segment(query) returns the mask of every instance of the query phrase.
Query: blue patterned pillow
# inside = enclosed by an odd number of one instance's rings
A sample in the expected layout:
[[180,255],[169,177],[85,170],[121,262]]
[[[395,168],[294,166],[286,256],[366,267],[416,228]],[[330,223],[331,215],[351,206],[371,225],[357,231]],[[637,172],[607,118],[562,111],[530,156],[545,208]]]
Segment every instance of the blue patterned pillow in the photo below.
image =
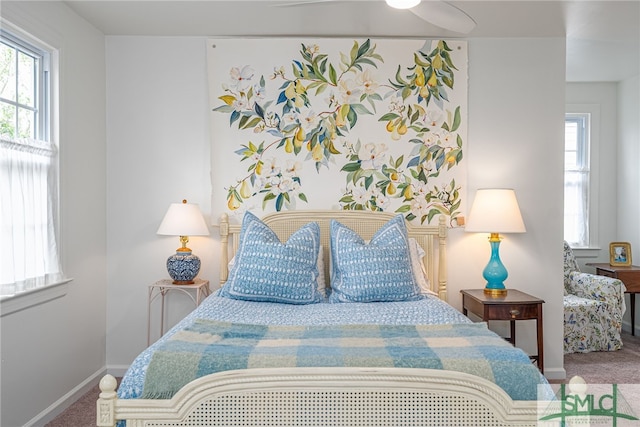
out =
[[245,300],[300,304],[316,303],[322,300],[322,296],[318,291],[317,279],[318,275],[317,262],[320,243],[320,231],[317,223],[306,224],[290,236],[289,240],[283,244],[272,230],[252,213],[246,212],[243,219],[238,250],[227,283],[222,287],[220,295],[231,298]]
[[397,215],[379,229],[368,244],[354,231],[335,220],[331,221],[332,291],[330,297],[330,302],[364,302],[387,301],[404,301],[421,299],[423,296],[413,274],[410,257],[409,244],[404,217]]

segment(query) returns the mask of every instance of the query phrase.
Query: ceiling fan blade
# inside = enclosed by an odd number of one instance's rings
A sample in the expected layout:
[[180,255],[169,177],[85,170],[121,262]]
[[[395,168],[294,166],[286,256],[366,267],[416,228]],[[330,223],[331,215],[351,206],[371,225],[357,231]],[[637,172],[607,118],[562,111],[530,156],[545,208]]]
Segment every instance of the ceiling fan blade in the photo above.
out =
[[[444,29],[463,34],[467,34],[476,27],[476,22],[462,10],[442,0],[422,0],[421,3],[408,10],[425,21]],[[353,1],[359,1],[363,2],[372,1],[383,1],[381,0],[292,0],[273,4],[272,6],[279,7],[293,7],[325,3],[337,3]]]
[[468,15],[463,11],[452,5],[443,1],[433,0],[426,0],[409,10],[417,16],[426,21],[441,28],[464,34],[467,34],[475,28],[476,22]]
[[292,7],[308,5],[312,4],[325,3],[332,3],[342,1],[344,0],[301,0],[299,1],[291,1],[284,3],[280,3],[274,4],[271,6],[278,7]]

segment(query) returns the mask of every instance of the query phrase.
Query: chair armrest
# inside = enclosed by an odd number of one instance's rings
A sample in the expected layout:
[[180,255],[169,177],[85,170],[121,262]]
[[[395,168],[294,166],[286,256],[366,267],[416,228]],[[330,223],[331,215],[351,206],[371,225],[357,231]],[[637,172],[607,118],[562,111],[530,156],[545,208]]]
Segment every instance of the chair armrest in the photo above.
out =
[[626,288],[623,282],[618,279],[588,273],[576,272],[572,272],[569,277],[570,278],[569,289],[571,294],[584,298],[598,300],[606,302],[614,310],[622,315],[626,311],[624,296]]

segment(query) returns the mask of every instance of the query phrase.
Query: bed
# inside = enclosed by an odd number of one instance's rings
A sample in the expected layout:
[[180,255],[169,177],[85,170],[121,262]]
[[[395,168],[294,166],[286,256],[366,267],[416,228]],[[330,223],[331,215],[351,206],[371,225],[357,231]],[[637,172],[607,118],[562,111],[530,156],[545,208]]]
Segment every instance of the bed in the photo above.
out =
[[[473,323],[447,303],[447,228],[442,218],[436,226],[413,226],[397,215],[380,212],[314,210],[273,213],[260,218],[246,213],[241,224],[231,223],[225,214],[218,223],[221,243],[220,278],[221,288],[135,359],[118,388],[114,376],[106,375],[100,382],[101,393],[97,403],[97,425],[101,427],[120,425],[135,426],[419,426],[431,425],[466,426],[537,426],[538,387],[549,385],[523,352],[511,346],[480,323]],[[278,288],[275,292],[269,275],[286,263],[286,284],[275,272]],[[281,258],[290,256],[301,258],[283,263]],[[367,285],[380,280],[380,286]]]

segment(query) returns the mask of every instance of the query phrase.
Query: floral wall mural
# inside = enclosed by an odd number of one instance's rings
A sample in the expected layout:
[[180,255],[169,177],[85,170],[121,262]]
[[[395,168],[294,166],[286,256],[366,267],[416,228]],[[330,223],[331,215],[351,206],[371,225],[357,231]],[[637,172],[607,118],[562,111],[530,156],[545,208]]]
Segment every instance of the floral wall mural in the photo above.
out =
[[212,207],[215,215],[225,212],[240,217],[247,209],[258,213],[295,209],[340,209],[381,210],[400,213],[418,225],[432,223],[444,214],[452,227],[461,222],[466,184],[465,150],[467,121],[467,44],[461,41],[429,40],[322,39],[308,40],[278,39],[211,39],[207,43],[212,135]]

